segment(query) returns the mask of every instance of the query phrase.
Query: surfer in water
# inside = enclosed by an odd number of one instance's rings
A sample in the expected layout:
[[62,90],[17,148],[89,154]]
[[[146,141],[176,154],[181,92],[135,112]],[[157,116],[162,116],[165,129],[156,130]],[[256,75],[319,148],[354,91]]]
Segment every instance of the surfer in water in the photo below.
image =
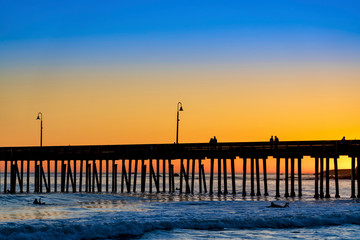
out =
[[272,201],[270,206],[267,206],[267,208],[284,208],[289,207],[289,203],[285,203],[285,204],[286,205],[282,206],[278,204],[276,204],[274,203]]

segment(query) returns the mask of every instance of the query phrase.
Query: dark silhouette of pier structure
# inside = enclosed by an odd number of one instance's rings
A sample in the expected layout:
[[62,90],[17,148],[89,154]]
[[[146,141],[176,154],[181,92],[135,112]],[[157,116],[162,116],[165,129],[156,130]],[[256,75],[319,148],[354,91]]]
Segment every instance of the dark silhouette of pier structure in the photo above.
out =
[[[276,182],[275,197],[280,197],[280,188],[284,189],[284,197],[302,196],[302,160],[305,155],[313,158],[315,169],[314,198],[330,198],[330,161],[334,162],[335,197],[339,197],[338,166],[338,157],[344,155],[351,158],[351,198],[360,197],[360,168],[356,168],[360,163],[360,140],[349,140],[345,141],[282,141],[277,143],[263,142],[236,142],[211,144],[207,143],[177,144],[112,145],[20,147],[0,147],[0,159],[1,171],[0,186],[5,193],[28,192],[124,192],[173,192],[177,191],[181,194],[194,194],[194,188],[195,177],[197,173],[198,193],[221,194],[238,194],[254,196],[268,195],[267,172],[266,166],[268,158],[272,157],[276,159]],[[180,165],[179,186],[175,186],[175,163]],[[204,166],[205,160],[210,162],[210,179],[206,181]],[[214,162],[218,162],[218,172],[217,190],[214,184]],[[250,164],[250,195],[246,188],[247,174],[247,164]],[[285,168],[284,183],[280,186],[280,167],[283,163]],[[261,192],[259,161],[262,161],[263,173],[263,192]],[[243,170],[241,182],[235,178],[238,169]],[[227,172],[227,161],[231,164],[231,172]],[[121,177],[120,189],[118,189],[118,177]],[[296,180],[298,185],[296,194],[295,189]],[[297,179],[294,173],[297,167]],[[32,174],[33,184],[29,179]],[[139,182],[141,189],[136,189]],[[357,182],[357,196],[355,191]]]

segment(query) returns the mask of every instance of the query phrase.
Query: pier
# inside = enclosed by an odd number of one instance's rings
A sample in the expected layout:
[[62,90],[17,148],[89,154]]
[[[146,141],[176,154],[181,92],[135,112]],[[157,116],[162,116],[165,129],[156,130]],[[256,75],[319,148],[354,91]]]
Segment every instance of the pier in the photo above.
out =
[[[153,193],[166,192],[174,193],[177,189],[180,194],[195,194],[195,181],[198,181],[198,192],[212,194],[242,194],[242,196],[268,196],[267,173],[267,162],[269,157],[276,159],[276,182],[275,197],[301,197],[302,193],[302,160],[306,155],[314,159],[315,174],[314,187],[314,198],[322,198],[339,197],[338,160],[340,156],[347,156],[351,158],[351,198],[360,197],[360,167],[360,140],[349,140],[345,141],[282,141],[278,143],[262,142],[236,142],[211,144],[205,143],[169,144],[115,145],[17,147],[0,147],[0,188],[4,193],[31,192],[41,193],[52,192],[145,192]],[[330,197],[330,161],[334,162],[334,181],[335,195]],[[283,163],[285,168],[284,178],[284,184],[280,186],[280,167]],[[210,166],[210,179],[206,181],[204,165],[206,161]],[[175,186],[176,169],[179,169],[180,186]],[[260,182],[260,162],[262,162],[263,183]],[[235,179],[241,169],[242,178],[241,182]],[[214,174],[218,174],[217,188],[214,184]],[[246,189],[247,181],[250,181],[250,189]],[[213,172],[217,161],[217,173]],[[280,196],[281,188],[286,193]],[[247,166],[250,166],[250,173],[247,173]],[[230,162],[230,172],[226,171]],[[297,180],[297,192],[294,191]],[[136,188],[140,182],[140,189]],[[297,176],[294,175],[297,168]],[[32,178],[34,184],[30,184]]]

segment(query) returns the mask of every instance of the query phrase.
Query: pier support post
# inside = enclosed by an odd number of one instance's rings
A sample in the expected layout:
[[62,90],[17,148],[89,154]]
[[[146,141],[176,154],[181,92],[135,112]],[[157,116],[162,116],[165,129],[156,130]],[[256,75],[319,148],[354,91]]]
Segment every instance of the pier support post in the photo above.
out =
[[192,159],[192,176],[191,189],[191,193],[194,194],[194,189],[195,175],[195,159]]
[[210,170],[210,189],[209,191],[211,192],[209,192],[211,196],[213,193],[213,181],[214,177],[213,179],[214,175],[213,177],[214,173],[214,159],[215,158],[211,157]]
[[157,159],[156,160],[156,165],[157,163],[156,170],[157,168],[156,177],[156,181],[155,181],[157,192],[158,194],[160,191],[160,163],[159,161],[161,160]]
[[259,158],[256,158],[256,174],[257,190],[257,194],[255,195],[260,196],[261,196],[260,185],[260,179],[259,164]]
[[65,192],[65,183],[66,175],[65,177],[66,171],[66,165],[63,159],[61,162],[61,192]]
[[133,192],[136,192],[137,177],[138,163],[138,159],[135,159],[134,175],[133,188]]
[[246,164],[247,158],[243,158],[243,177],[242,196],[245,197],[246,195]]
[[274,197],[280,197],[280,158],[278,157],[276,157],[276,196]]
[[6,159],[5,161],[4,165],[5,163],[4,170],[4,193],[7,193],[7,174],[8,162]]
[[[183,162],[184,164],[183,158],[181,158],[180,161],[180,195],[183,191],[183,179],[185,172]],[[164,174],[165,176],[165,173]]]
[[202,193],[202,170],[201,172],[202,161],[200,157],[198,160],[198,170],[199,186],[199,193]]
[[318,170],[319,166],[318,167],[319,163],[319,159],[317,156],[315,159],[315,193],[314,198],[318,198],[319,197],[318,186],[319,182],[318,184],[319,172],[319,168]]
[[106,177],[105,175],[106,179],[106,192],[110,191],[109,190],[109,160],[106,160]]
[[360,198],[360,159],[358,155],[357,160],[357,186],[358,188],[357,197]]
[[[51,188],[50,185],[51,187],[50,176],[50,160],[47,160],[47,172],[48,180],[47,184],[48,184],[47,192],[51,192]],[[75,170],[74,171],[75,173]]]
[[222,193],[221,188],[221,159],[222,158],[218,157],[218,195],[220,195]]
[[30,191],[30,187],[29,189],[30,185],[30,160],[27,160],[27,177],[26,175],[27,179],[27,193],[31,192]]
[[265,157],[263,157],[263,168],[264,184],[264,196],[268,196],[269,195],[268,193],[267,178],[267,171],[266,164],[267,158]]
[[298,197],[301,197],[302,195],[302,171],[301,162],[302,158],[300,157],[298,157]]
[[323,188],[324,186],[323,182],[324,174],[324,158],[322,157],[320,157],[320,198],[324,198],[324,192]]
[[221,160],[223,160],[223,164],[224,178],[224,194],[228,194],[227,183],[227,159],[225,158],[223,159]]
[[234,162],[234,158],[231,158],[231,169],[232,185],[232,194],[236,194],[235,179],[235,169]]
[[329,177],[329,157],[326,157],[326,193],[325,198],[330,198],[330,192]]
[[355,158],[354,155],[351,159],[351,198],[356,198],[355,191],[355,180],[356,176],[355,171],[356,170],[355,165]]
[[291,195],[289,196],[294,197],[296,196],[295,191],[295,178],[294,180],[295,174],[295,161],[294,157],[291,157]]
[[[163,167],[163,192],[166,192],[166,160],[164,159],[162,159]],[[182,191],[182,173],[180,173],[180,194]],[[181,158],[181,166],[183,162]]]
[[21,160],[21,177],[20,188],[20,192],[23,193],[23,185],[24,171],[24,162],[25,161]]
[[338,174],[338,168],[337,157],[334,157],[334,162],[335,178],[335,190],[336,188],[335,198],[339,198],[340,197],[339,193],[339,189]]
[[171,173],[171,169],[172,163],[171,159],[168,159],[168,169],[169,175],[168,173],[169,188],[169,193],[173,192],[172,191],[172,181],[173,179]]
[[289,191],[288,176],[288,160],[289,160],[286,156],[285,161],[285,193],[284,197],[287,197],[285,198],[289,197]]
[[251,167],[250,165],[251,169],[250,168],[251,172],[251,177],[250,175],[251,179],[250,179],[251,181],[251,191],[250,196],[255,196],[254,183],[254,159],[255,158],[251,157]]
[[152,182],[153,172],[152,159],[149,159],[149,175],[150,173],[149,182],[149,192],[152,193]]
[[82,192],[83,176],[83,164],[84,160],[80,160],[80,164],[79,177],[79,192]]
[[143,159],[140,161],[142,162],[141,167],[141,191],[142,193],[145,192],[145,188],[146,176],[146,169],[145,160]]

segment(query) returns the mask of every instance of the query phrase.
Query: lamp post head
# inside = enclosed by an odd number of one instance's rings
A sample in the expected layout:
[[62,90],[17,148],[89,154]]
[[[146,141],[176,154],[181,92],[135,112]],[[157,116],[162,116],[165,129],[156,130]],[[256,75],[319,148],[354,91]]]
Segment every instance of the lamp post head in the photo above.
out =
[[179,111],[183,111],[182,105],[179,110]]
[[[42,114],[43,113],[39,112],[37,117],[36,120],[42,120]],[[41,117],[40,118],[40,116],[41,116]]]

